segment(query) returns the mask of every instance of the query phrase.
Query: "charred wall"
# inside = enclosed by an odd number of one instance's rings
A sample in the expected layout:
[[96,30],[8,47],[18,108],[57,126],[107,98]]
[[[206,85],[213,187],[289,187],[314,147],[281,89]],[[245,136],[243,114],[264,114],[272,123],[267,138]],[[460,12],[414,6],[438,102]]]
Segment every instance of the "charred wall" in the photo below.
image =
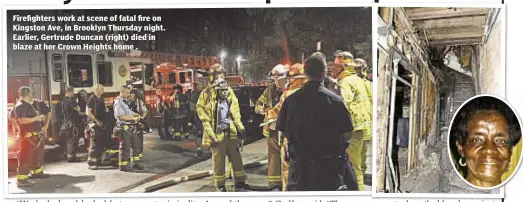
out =
[[479,79],[479,89],[480,93],[486,93],[496,95],[503,97],[504,95],[504,76],[505,74],[504,69],[501,65],[503,59],[501,53],[501,20],[498,16],[491,28],[490,36],[489,35],[485,44],[479,48],[480,52]]

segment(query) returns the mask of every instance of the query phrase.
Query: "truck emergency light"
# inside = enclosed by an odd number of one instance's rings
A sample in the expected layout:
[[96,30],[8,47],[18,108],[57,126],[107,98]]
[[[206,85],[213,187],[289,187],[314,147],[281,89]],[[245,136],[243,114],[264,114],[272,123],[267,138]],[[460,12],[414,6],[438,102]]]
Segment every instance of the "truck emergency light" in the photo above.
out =
[[8,148],[10,148],[16,144],[16,140],[11,137],[8,137]]

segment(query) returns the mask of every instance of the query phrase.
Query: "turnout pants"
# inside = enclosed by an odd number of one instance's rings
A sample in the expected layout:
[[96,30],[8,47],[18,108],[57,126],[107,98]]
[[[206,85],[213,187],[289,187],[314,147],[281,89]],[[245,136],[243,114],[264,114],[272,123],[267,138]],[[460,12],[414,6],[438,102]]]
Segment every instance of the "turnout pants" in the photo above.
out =
[[143,161],[144,140],[144,131],[146,128],[144,124],[143,123],[139,123],[138,125],[137,123],[136,137],[138,142],[137,145],[138,158],[135,158],[134,161],[141,162]]
[[278,142],[278,132],[276,131],[271,131],[269,137],[267,138],[268,148],[268,176],[269,188],[273,188],[277,187],[282,188],[282,166],[281,149]]
[[65,121],[62,125],[60,132],[60,136],[65,138],[67,146],[66,147],[66,151],[67,157],[68,159],[73,158],[75,158],[78,150],[78,147],[80,135],[83,135],[83,131],[80,131],[78,126],[74,123],[70,121]]
[[88,154],[88,165],[93,166],[100,166],[102,162],[102,154],[104,153],[106,145],[108,144],[106,134],[104,134],[103,128],[100,127],[96,125],[90,124],[89,128],[90,138],[90,146]]
[[365,129],[363,130],[364,136],[364,138],[362,152],[362,171],[364,175],[368,171],[372,172],[372,170],[368,168],[368,166],[366,165],[372,165],[372,161],[368,164],[367,163],[367,156],[372,155],[372,139],[366,138],[365,137],[372,137],[372,130],[370,129]]
[[[163,123],[158,128],[160,131],[163,125],[163,134],[165,138],[170,139],[172,138],[171,131],[170,133],[169,128],[172,124],[173,120],[171,118],[167,118],[169,117],[169,113],[166,112],[164,115],[163,119]],[[161,137],[161,132],[160,135]]]
[[282,191],[287,191],[289,176],[289,163],[286,159],[287,142],[287,138],[283,138],[281,149],[280,148],[281,154],[280,156],[281,160],[281,169],[282,187]]
[[173,127],[172,129],[174,133],[174,137],[181,137],[182,135],[187,136],[189,135],[189,129],[188,122],[187,118],[182,118],[178,119],[174,119],[173,123]]
[[213,169],[213,176],[216,187],[224,187],[225,185],[226,177],[225,173],[226,169],[226,157],[228,157],[232,167],[233,173],[232,171],[234,182],[245,182],[247,178],[244,168],[242,158],[238,149],[236,140],[232,140],[227,138],[222,141],[211,146],[212,153]]
[[362,191],[364,190],[364,181],[363,164],[364,162],[361,155],[365,155],[364,148],[364,144],[363,137],[364,133],[363,129],[358,131],[354,131],[350,140],[349,146],[347,150],[355,175],[357,179],[359,190]]
[[18,159],[17,180],[20,181],[28,180],[29,174],[34,175],[43,174],[44,152],[45,139],[42,141],[43,135],[39,133],[33,133],[32,135],[26,134],[22,137],[18,143]]
[[[289,164],[289,178],[286,190],[289,191],[337,191],[343,184],[344,164],[347,159],[314,159],[316,160],[308,159],[302,159],[293,157]],[[304,158],[309,158],[308,156]]]
[[139,160],[139,142],[138,137],[136,133],[136,125],[127,125],[123,124],[116,127],[116,133],[120,139],[119,150],[119,165],[120,169],[128,168],[129,166],[133,167],[140,163],[134,159]]

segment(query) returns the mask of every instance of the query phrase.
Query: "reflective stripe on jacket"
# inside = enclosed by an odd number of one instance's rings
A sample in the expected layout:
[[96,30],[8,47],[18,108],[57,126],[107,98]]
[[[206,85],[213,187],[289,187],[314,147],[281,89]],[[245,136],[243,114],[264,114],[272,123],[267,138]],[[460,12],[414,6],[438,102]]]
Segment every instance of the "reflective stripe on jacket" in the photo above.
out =
[[[217,134],[215,133],[217,118],[217,97],[216,92],[211,86],[207,86],[201,93],[197,103],[196,108],[198,115],[202,122],[204,131],[202,142],[203,146],[210,146],[213,138],[219,142],[221,142],[224,138],[224,133]],[[231,103],[230,108],[230,113],[232,117],[232,120],[230,124],[230,139],[237,139],[237,130],[245,130],[241,120],[240,110],[238,101],[235,95],[233,90],[229,88],[228,102]]]
[[[346,105],[350,113],[355,131],[372,128],[372,95],[369,96],[369,91],[368,91],[364,80],[358,76],[355,71],[345,70],[339,75],[338,79],[342,98],[343,98]],[[371,137],[364,137],[364,139],[368,139]]]
[[[271,109],[275,103],[273,103],[273,95],[274,89],[277,86],[273,83],[266,88],[260,97],[257,101],[255,105],[255,112],[258,114],[262,114],[265,106],[270,109]],[[268,138],[270,134],[270,130],[269,125],[267,125],[263,127],[263,135]]]

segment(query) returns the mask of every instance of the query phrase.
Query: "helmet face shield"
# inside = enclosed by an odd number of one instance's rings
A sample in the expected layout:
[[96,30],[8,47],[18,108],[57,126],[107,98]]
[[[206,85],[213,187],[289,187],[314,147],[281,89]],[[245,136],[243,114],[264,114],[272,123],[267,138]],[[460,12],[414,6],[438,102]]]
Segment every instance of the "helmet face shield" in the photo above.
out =
[[286,77],[279,77],[279,78],[274,80],[276,86],[281,89],[285,88],[285,86],[287,82],[287,81]]
[[228,89],[218,89],[217,92],[218,97],[221,99],[227,99],[229,95],[229,93]]

